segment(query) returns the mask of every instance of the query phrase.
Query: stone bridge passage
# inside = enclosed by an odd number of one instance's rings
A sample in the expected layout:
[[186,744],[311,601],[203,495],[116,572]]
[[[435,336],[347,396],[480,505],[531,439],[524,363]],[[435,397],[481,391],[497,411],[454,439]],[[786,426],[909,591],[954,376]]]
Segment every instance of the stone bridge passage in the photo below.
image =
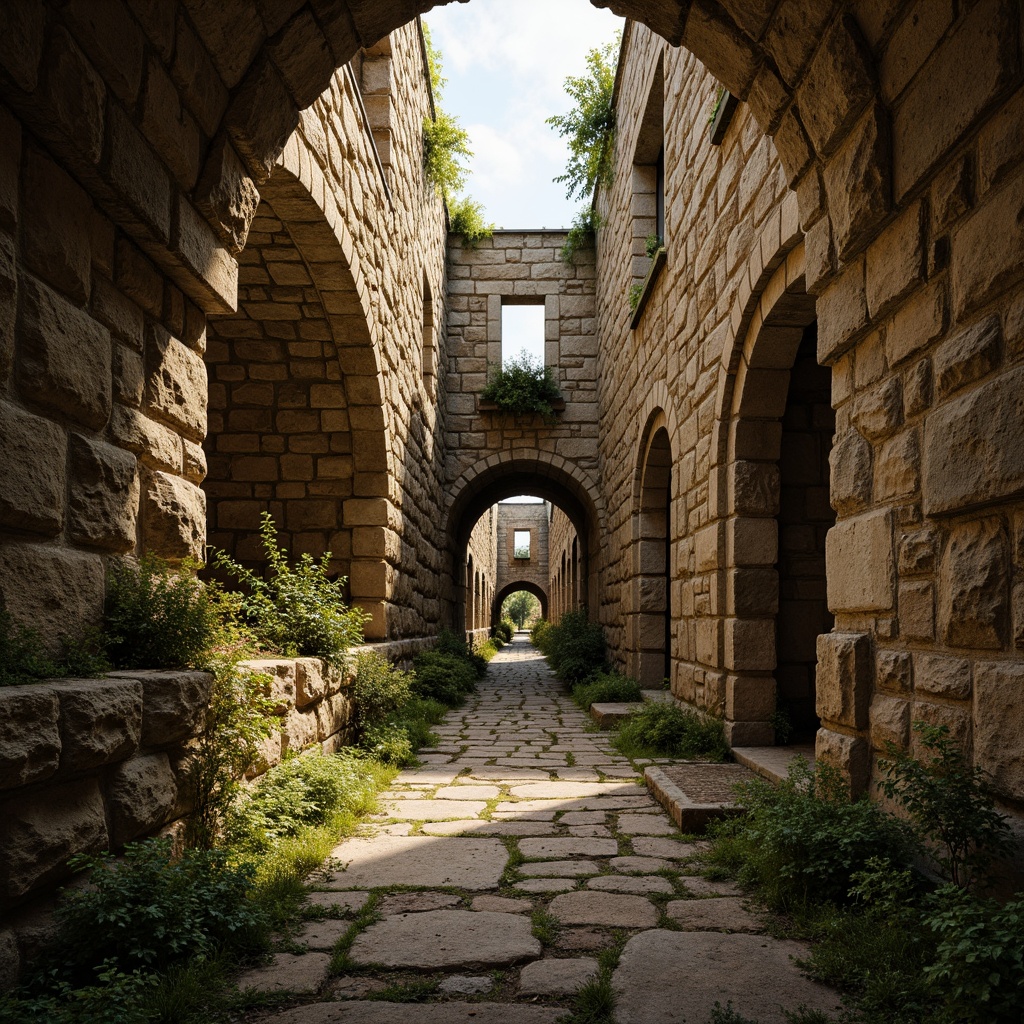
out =
[[[522,632],[494,658],[477,694],[438,728],[442,743],[421,755],[423,766],[403,771],[364,833],[340,843],[309,899],[331,916],[309,923],[297,939],[308,951],[277,955],[273,964],[242,976],[238,987],[300,994],[306,1001],[263,1019],[274,1024],[425,1024],[469,1020],[477,1024],[553,1024],[571,1013],[577,988],[596,979],[612,980],[617,1024],[708,1024],[716,1000],[763,1024],[784,1024],[783,1010],[804,1005],[831,1013],[839,1007],[835,993],[804,978],[790,958],[806,953],[800,943],[771,939],[734,887],[699,876],[702,842],[687,841],[646,791],[635,765],[611,748],[607,734],[589,730],[589,719],[574,704]],[[353,918],[368,923],[352,938]]]

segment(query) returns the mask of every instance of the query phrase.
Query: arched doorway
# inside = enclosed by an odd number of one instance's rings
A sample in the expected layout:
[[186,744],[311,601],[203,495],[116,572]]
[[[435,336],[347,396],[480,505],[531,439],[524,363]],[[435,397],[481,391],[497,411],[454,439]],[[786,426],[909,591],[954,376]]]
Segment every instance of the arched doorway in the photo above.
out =
[[502,607],[506,599],[514,593],[521,591],[526,591],[538,599],[541,609],[541,618],[548,618],[549,604],[547,591],[533,581],[525,580],[518,580],[507,584],[495,594],[491,607],[491,626],[495,625],[500,621]]

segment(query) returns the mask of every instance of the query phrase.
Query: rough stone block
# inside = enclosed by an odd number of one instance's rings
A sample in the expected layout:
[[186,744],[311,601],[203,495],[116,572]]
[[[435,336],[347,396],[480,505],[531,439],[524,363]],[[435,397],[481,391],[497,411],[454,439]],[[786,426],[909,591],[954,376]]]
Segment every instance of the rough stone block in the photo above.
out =
[[861,795],[868,787],[871,760],[869,744],[862,738],[837,733],[822,727],[816,734],[815,755],[816,762],[830,764],[837,768],[848,779],[850,795],[855,798]]
[[870,639],[866,633],[825,633],[817,637],[816,702],[817,713],[825,721],[850,728],[863,729],[866,725],[871,686]]
[[917,430],[909,429],[883,443],[880,449],[875,470],[875,495],[878,500],[917,493],[920,485],[920,449]]
[[180,477],[157,471],[148,476],[143,503],[143,547],[169,559],[195,558],[201,559],[205,542],[206,512],[206,495],[202,490]]
[[969,660],[921,652],[914,652],[914,669],[915,691],[932,694],[958,700],[968,699],[971,694],[971,674]]
[[103,562],[99,555],[85,553],[59,547],[27,544],[0,544],[0,589],[7,609],[15,620],[38,631],[46,644],[53,650],[76,625],[94,623],[98,620],[104,597],[105,575]]
[[61,746],[58,724],[58,700],[52,688],[38,685],[0,687],[0,789],[7,789],[39,781],[52,775],[58,768]]
[[108,150],[110,156],[107,175],[111,183],[138,217],[152,229],[160,240],[166,243],[170,238],[171,198],[171,182],[168,174],[130,118],[116,104],[108,105],[110,142]]
[[829,532],[826,539],[826,553],[828,606],[833,612],[856,611],[884,611],[892,608],[894,603],[894,565],[891,514],[886,510],[878,510],[840,521]]
[[0,867],[0,889],[6,899],[17,899],[38,887],[65,877],[69,871],[66,866],[69,856],[81,852],[97,852],[108,847],[108,836],[102,799],[97,779],[87,779],[13,798],[0,808],[0,847],[5,851]]
[[21,277],[18,325],[18,376],[22,392],[34,402],[93,429],[100,429],[107,423],[111,408],[111,344],[109,331],[86,313],[75,307],[45,285],[26,275]]
[[110,677],[138,680],[143,686],[142,746],[147,747],[159,747],[193,737],[202,725],[203,716],[210,699],[212,678],[207,672],[193,671],[131,670],[111,673]]
[[72,539],[84,545],[125,552],[134,547],[136,538],[136,520],[140,490],[135,457],[129,453],[106,443],[76,434],[72,436],[71,449],[72,478],[69,506],[70,532]]
[[896,219],[868,249],[866,265],[868,310],[872,317],[906,296],[924,280],[925,251],[922,233],[923,223],[923,205],[918,201]]
[[101,679],[97,680],[62,680],[51,684],[60,704],[61,770],[67,773],[79,772],[123,760],[137,749],[142,734],[143,690],[139,681],[124,679]]
[[903,693],[911,692],[912,666],[910,653],[904,651],[884,650],[877,650],[875,660],[875,683],[877,688]]
[[295,705],[301,708],[320,700],[328,693],[331,668],[317,658],[300,658],[295,661]]
[[1006,643],[1008,631],[1009,593],[1009,567],[1007,538],[1000,519],[992,518],[957,525],[951,530],[940,565],[939,580],[939,616],[943,639],[954,647],[998,649]]
[[898,600],[899,626],[900,635],[906,639],[933,640],[935,635],[935,604],[934,587],[931,582],[909,582],[900,584]]
[[5,464],[4,484],[0,491],[0,524],[17,529],[51,535],[60,532],[64,521],[64,504],[66,485],[67,442],[65,432],[56,424],[27,412],[12,404],[0,400],[0,435],[3,439]]
[[848,515],[861,511],[871,503],[873,471],[873,455],[871,446],[857,430],[851,429],[844,433],[829,453],[830,471],[830,499],[832,507],[841,514]]
[[973,741],[975,760],[992,774],[994,785],[1003,796],[1018,802],[1024,794],[1024,751],[1019,740],[1024,733],[1024,666],[1019,662],[979,662],[974,667]]
[[894,366],[924,349],[931,341],[940,336],[945,328],[946,316],[946,285],[944,279],[939,279],[911,296],[896,312],[886,335],[885,349],[890,366]]
[[1002,335],[1000,317],[994,314],[960,331],[943,341],[936,351],[934,358],[934,373],[936,389],[941,398],[986,375],[997,365],[1000,355]]
[[178,795],[177,782],[167,754],[160,753],[133,758],[118,767],[111,775],[107,791],[107,799],[111,823],[111,841],[116,846],[120,846],[142,835],[153,832],[173,814]]
[[1009,496],[1024,490],[1024,368],[1016,368],[941,406],[927,417],[925,428],[923,500],[925,513],[931,515],[954,512]]
[[34,147],[26,151],[24,176],[25,188],[22,245],[25,264],[35,274],[79,304],[87,303],[90,294],[91,260],[90,242],[92,205],[87,195],[74,180],[45,155]]
[[836,278],[832,279],[820,294],[817,307],[818,319],[818,333],[817,356],[820,363],[831,364],[850,347],[856,334],[869,324],[865,286],[865,262],[863,257],[859,257],[848,265]]
[[910,718],[910,703],[904,700],[879,694],[873,698],[869,711],[870,735],[872,747],[877,750],[885,751],[890,743],[900,750],[905,750],[909,742]]
[[201,357],[157,325],[152,325],[147,335],[145,348],[147,383],[145,399],[147,410],[157,418],[172,424],[196,442],[202,443],[206,430],[206,403],[207,379],[205,366]]
[[902,384],[900,378],[892,377],[868,391],[858,396],[854,403],[853,422],[863,435],[870,440],[875,441],[888,437],[899,427],[903,418],[903,405]]

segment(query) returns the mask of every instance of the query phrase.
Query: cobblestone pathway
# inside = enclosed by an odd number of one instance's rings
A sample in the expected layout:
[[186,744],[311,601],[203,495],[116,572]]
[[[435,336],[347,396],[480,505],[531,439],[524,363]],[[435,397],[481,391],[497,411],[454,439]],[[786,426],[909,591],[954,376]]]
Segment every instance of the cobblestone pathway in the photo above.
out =
[[[309,924],[297,939],[307,952],[277,955],[274,964],[241,978],[240,987],[305,993],[307,1002],[263,1019],[279,1024],[421,1024],[464,1020],[480,1024],[549,1024],[570,1011],[577,988],[615,965],[611,976],[618,1024],[707,1023],[716,1000],[766,1024],[784,1021],[780,1006],[835,1009],[835,994],[804,979],[791,960],[803,947],[770,938],[733,888],[698,876],[699,843],[686,842],[644,787],[635,766],[611,748],[607,734],[587,731],[588,718],[573,704],[539,655],[521,635],[495,658],[478,694],[437,728],[442,743],[423,755],[424,766],[403,772],[383,801],[383,813],[360,834],[335,848],[338,869],[320,877],[310,898],[332,916]],[[342,955],[336,948],[360,913],[367,924]]]

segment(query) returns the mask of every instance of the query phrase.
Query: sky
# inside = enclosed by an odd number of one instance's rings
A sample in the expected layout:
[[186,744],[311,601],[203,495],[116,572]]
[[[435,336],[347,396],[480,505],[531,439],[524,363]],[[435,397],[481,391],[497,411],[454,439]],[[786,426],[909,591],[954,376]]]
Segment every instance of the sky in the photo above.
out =
[[544,119],[567,112],[571,103],[562,86],[567,76],[585,74],[585,53],[612,40],[624,21],[609,12],[592,7],[588,0],[474,0],[435,8],[424,19],[443,58],[443,74],[449,79],[442,96],[442,106],[468,129],[473,156],[466,192],[485,207],[485,218],[500,228],[567,228],[581,203],[567,200],[564,186],[551,180],[565,171],[566,143]]

